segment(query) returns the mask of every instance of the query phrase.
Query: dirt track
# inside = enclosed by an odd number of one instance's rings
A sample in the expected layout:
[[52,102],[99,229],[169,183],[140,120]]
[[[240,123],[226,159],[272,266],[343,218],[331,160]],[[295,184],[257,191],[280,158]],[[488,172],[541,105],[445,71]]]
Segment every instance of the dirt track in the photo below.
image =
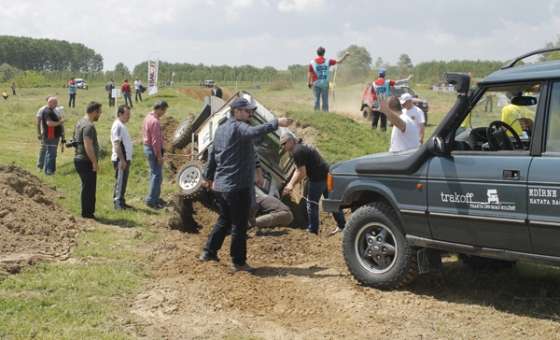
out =
[[[197,205],[198,221],[205,227],[201,234],[186,234],[176,231],[161,230],[165,235],[164,240],[150,251],[153,257],[154,281],[134,301],[131,312],[137,316],[138,322],[131,330],[141,337],[178,339],[240,337],[253,336],[268,339],[405,339],[464,338],[469,339],[560,338],[559,276],[556,272],[549,278],[526,273],[524,268],[498,273],[479,273],[471,271],[457,262],[447,261],[443,272],[421,276],[408,290],[385,292],[357,285],[347,272],[340,251],[340,234],[329,239],[324,234],[318,237],[307,234],[303,230],[283,228],[270,230],[264,236],[253,236],[248,243],[248,262],[258,268],[255,276],[243,273],[231,274],[229,270],[229,238],[220,254],[221,263],[200,263],[197,259],[215,216]],[[323,215],[323,232],[332,228],[331,217]]]

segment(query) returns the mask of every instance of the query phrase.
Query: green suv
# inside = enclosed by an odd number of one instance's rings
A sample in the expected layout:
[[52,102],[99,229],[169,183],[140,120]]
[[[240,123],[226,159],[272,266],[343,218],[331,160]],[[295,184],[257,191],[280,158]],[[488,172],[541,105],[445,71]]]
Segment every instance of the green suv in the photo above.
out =
[[448,82],[454,85],[458,95],[455,103],[428,141],[418,149],[399,153],[382,153],[342,162],[331,167],[332,184],[330,197],[322,202],[325,211],[336,211],[340,208],[350,208],[353,212],[343,234],[343,252],[348,268],[355,278],[363,284],[380,288],[398,288],[412,281],[416,275],[441,264],[440,253],[457,253],[468,264],[490,264],[511,265],[522,258],[549,264],[560,264],[560,61],[549,61],[536,64],[519,63],[527,57],[558,50],[548,49],[531,52],[515,59],[487,77],[471,90],[469,75],[453,73],[446,75]]

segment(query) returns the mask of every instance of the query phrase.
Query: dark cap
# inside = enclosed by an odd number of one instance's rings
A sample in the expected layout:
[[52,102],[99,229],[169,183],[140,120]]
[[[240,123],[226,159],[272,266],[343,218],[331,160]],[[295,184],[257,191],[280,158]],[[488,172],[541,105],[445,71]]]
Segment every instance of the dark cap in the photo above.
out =
[[258,107],[255,104],[250,102],[244,98],[238,98],[234,100],[230,107],[232,110],[235,109],[247,109],[254,110]]
[[167,102],[163,100],[161,100],[154,103],[153,109],[157,110],[158,109],[167,109],[169,106]]

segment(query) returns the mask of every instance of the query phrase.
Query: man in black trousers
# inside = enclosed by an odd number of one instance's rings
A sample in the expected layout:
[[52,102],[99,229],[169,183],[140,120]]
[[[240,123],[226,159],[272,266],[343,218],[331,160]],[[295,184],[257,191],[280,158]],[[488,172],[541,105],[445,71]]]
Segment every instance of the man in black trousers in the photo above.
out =
[[291,119],[283,118],[275,119],[270,122],[255,126],[248,125],[256,106],[243,98],[238,98],[231,105],[231,117],[218,127],[214,139],[214,144],[210,153],[207,167],[204,174],[206,187],[215,191],[219,210],[219,218],[210,234],[199,260],[206,261],[218,261],[217,254],[222,245],[227,234],[231,229],[231,244],[230,253],[233,263],[232,267],[234,272],[240,271],[251,272],[255,270],[246,263],[246,233],[254,191],[256,158],[253,143],[254,139],[276,130],[280,127],[286,127],[291,123]]
[[95,219],[96,187],[97,172],[98,168],[99,147],[96,130],[94,124],[99,118],[102,113],[102,104],[95,102],[90,102],[87,107],[86,114],[77,124],[74,133],[75,148],[76,146],[74,161],[75,167],[80,177],[82,183],[81,188],[81,215],[85,218]]

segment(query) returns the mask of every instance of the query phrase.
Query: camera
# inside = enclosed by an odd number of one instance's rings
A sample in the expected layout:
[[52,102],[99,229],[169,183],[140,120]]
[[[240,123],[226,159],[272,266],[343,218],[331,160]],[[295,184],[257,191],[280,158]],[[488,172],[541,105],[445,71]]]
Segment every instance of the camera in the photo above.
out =
[[75,139],[71,139],[68,141],[64,141],[64,143],[67,148],[76,147],[79,145],[79,142],[74,140]]

